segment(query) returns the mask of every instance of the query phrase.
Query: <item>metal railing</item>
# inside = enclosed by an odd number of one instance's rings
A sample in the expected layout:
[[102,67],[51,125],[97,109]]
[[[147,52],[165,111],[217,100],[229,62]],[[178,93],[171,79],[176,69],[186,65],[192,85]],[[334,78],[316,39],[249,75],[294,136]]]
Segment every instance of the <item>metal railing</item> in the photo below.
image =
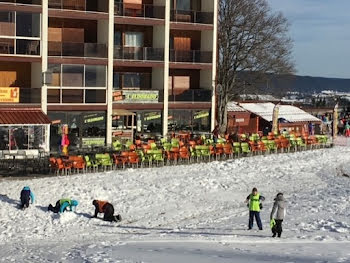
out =
[[25,55],[40,56],[40,41],[38,40],[34,40],[16,39],[18,40],[10,39],[0,39],[0,54],[4,54],[11,55],[9,54],[18,55]]
[[170,62],[175,62],[194,63],[212,63],[212,52],[207,51],[191,50],[188,51],[184,50],[170,50]]
[[137,5],[136,4],[134,8],[129,8],[128,5],[129,4],[117,3],[114,8],[115,12],[115,16],[119,16],[136,17],[145,18],[164,19],[165,17],[165,7],[163,6],[148,5],[146,4],[141,5]]
[[212,98],[212,92],[211,90],[203,89],[189,89],[179,94],[173,94],[169,95],[169,102],[211,102]]
[[105,6],[93,5],[89,5],[89,0],[82,0],[76,1],[78,0],[73,1],[61,0],[49,0],[48,7],[53,9],[72,10],[82,11],[99,12],[103,12],[107,13],[108,11],[108,4]]
[[164,59],[164,49],[160,48],[144,47],[127,47],[115,46],[114,49],[114,58],[116,59],[131,60],[152,61],[163,61]]
[[75,43],[55,42],[49,42],[48,45],[48,52],[49,56],[60,56],[65,57],[63,56],[74,57],[88,57],[107,58],[107,47],[105,44],[93,43]]
[[214,15],[213,12],[205,12],[197,11],[189,10],[191,11],[181,10],[171,10],[171,15],[170,20],[174,22],[196,23],[205,24],[213,24],[213,19]]
[[2,2],[9,3],[20,4],[35,5],[41,5],[42,3],[42,1],[40,0],[0,0],[0,4]]

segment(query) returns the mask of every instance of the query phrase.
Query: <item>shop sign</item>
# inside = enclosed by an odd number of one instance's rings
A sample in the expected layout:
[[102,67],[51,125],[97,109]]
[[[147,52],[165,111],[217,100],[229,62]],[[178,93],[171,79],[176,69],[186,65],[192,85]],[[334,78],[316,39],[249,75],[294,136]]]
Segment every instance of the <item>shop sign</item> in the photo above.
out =
[[0,87],[0,103],[19,103],[19,93],[20,91],[18,87]]
[[84,117],[84,122],[85,124],[90,123],[98,122],[100,121],[104,121],[104,116],[99,116],[95,114],[93,115],[89,115]]
[[89,146],[93,145],[100,146],[104,146],[105,144],[105,138],[82,138],[82,145],[85,146]]
[[120,102],[125,103],[157,103],[159,100],[159,91],[139,90],[123,90],[122,93],[122,97],[119,93],[114,96],[114,102],[116,103]]
[[207,111],[199,111],[201,112],[196,112],[194,116],[194,119],[198,119],[205,118],[209,116],[209,112]]
[[158,119],[162,118],[161,117],[161,114],[158,112],[153,112],[149,113],[145,113],[145,115],[144,120],[147,121]]
[[235,120],[237,124],[238,123],[243,123],[244,122],[244,118],[239,118]]

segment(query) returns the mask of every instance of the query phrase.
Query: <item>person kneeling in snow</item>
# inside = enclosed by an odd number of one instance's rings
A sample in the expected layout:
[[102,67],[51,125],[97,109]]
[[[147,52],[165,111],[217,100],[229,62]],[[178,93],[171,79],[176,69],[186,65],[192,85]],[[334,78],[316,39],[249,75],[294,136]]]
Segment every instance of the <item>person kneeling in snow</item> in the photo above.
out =
[[48,208],[48,210],[53,212],[56,213],[61,213],[65,212],[69,208],[70,211],[73,211],[73,207],[75,210],[77,205],[78,205],[78,201],[77,200],[69,199],[61,199],[57,201],[55,207],[54,207],[50,204]]
[[97,218],[98,213],[104,213],[104,215],[103,220],[111,222],[118,222],[122,220],[121,216],[119,214],[115,216],[114,215],[114,209],[113,205],[106,201],[95,200],[94,199],[92,203],[95,207],[95,213],[93,217]]
[[[276,237],[276,233],[278,236],[279,237],[281,237],[282,229],[282,223],[284,219],[286,211],[286,202],[284,198],[283,193],[278,193],[275,199],[274,198],[274,203],[270,216],[270,220],[273,220],[274,218],[275,224],[276,225],[273,225],[272,230],[273,236],[271,237]],[[275,213],[277,215],[274,217]]]
[[21,208],[28,208],[29,206],[29,202],[30,200],[32,205],[33,204],[35,200],[35,197],[33,193],[30,188],[31,187],[25,186],[21,191],[20,196],[21,204]]

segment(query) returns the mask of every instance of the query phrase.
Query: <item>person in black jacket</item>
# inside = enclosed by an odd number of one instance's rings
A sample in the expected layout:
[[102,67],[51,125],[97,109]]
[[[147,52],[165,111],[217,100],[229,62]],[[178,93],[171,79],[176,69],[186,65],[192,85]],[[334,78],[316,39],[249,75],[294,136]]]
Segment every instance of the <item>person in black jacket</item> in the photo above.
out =
[[93,203],[92,203],[95,207],[95,212],[93,217],[97,218],[98,213],[104,213],[104,215],[103,220],[111,222],[118,222],[122,220],[120,215],[119,214],[115,216],[114,215],[114,209],[113,205],[106,201],[97,200],[93,200]]

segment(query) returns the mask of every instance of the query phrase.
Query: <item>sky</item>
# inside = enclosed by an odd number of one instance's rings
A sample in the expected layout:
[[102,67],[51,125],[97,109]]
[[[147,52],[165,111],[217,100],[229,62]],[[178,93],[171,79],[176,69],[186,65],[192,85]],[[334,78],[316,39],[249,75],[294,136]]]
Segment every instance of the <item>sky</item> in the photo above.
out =
[[294,42],[293,58],[296,65],[297,74],[301,75],[338,78],[346,78],[350,79],[350,0],[268,0],[273,11],[281,11],[288,18],[290,25],[290,34]]

